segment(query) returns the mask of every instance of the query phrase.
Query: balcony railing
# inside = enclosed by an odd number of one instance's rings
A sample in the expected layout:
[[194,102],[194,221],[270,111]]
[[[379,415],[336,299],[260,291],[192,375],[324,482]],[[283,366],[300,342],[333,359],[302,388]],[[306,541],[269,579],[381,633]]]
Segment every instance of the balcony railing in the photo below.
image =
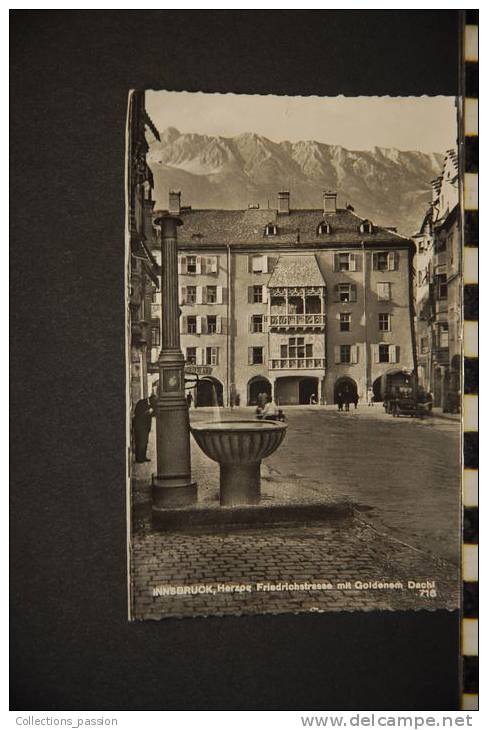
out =
[[271,314],[269,318],[269,326],[271,329],[276,328],[280,329],[281,328],[307,328],[309,327],[321,329],[325,327],[326,318],[325,314],[305,313],[300,314]]
[[315,358],[312,357],[308,358],[290,358],[270,359],[270,369],[276,370],[305,369],[321,369],[325,368],[325,358]]

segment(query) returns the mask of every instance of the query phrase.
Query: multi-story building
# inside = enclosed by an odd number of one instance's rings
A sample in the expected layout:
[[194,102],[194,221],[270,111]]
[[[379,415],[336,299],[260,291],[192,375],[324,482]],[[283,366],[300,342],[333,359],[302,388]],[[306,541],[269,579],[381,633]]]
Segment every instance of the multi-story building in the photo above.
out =
[[159,134],[145,111],[144,100],[144,92],[134,91],[131,95],[129,110],[128,181],[129,198],[128,213],[128,223],[130,263],[128,287],[128,314],[127,321],[130,346],[130,395],[132,407],[140,399],[148,396],[148,366],[151,350],[151,330],[149,325],[152,293],[158,283],[159,268],[151,250],[155,242],[152,218],[154,203],[152,196],[153,179],[151,171],[146,161],[146,155],[149,147],[146,138],[147,130],[159,140]]
[[292,209],[289,192],[278,193],[278,209],[263,209],[255,204],[243,210],[196,210],[181,206],[180,193],[170,192],[169,211],[180,216],[184,224],[178,229],[182,349],[186,356],[188,369],[200,375],[195,404],[255,404],[259,393],[265,392],[280,404],[309,403],[313,395],[320,403],[334,403],[340,389],[365,400],[368,386],[372,385],[378,400],[381,396],[386,374],[414,370],[412,262],[415,249],[413,242],[394,231],[357,216],[351,207],[338,209],[336,193],[324,193],[323,209]]
[[432,200],[419,232],[414,238],[417,250],[415,267],[417,271],[416,304],[416,328],[419,365],[419,383],[433,394],[434,404],[448,410],[458,410],[461,372],[461,340],[462,282],[461,239],[459,221],[459,200],[458,159],[455,150],[449,150],[445,156],[441,175],[432,182]]

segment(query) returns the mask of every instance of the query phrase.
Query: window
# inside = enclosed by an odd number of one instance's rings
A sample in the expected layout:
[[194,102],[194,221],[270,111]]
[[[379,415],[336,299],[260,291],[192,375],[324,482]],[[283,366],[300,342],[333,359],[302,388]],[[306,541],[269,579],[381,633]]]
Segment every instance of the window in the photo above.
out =
[[276,236],[277,234],[277,228],[276,224],[268,223],[265,228],[264,235],[267,236]]
[[187,319],[187,333],[190,334],[196,334],[197,332],[197,317],[195,316],[188,316]]
[[207,316],[207,333],[210,334],[215,334],[217,330],[217,317],[215,316]]
[[343,332],[349,332],[351,327],[351,314],[349,313],[340,313],[339,318],[340,331]]
[[360,225],[359,229],[361,233],[371,233],[373,232],[373,228],[372,223],[368,220],[364,220]]
[[349,345],[341,345],[340,348],[340,363],[344,364],[352,362],[351,361],[351,346]]
[[437,282],[437,295],[439,300],[447,299],[448,293],[447,277],[446,274],[440,274],[436,276]]
[[207,286],[206,289],[206,302],[210,304],[213,304],[217,302],[217,287],[215,286]]
[[253,365],[259,364],[263,364],[264,360],[263,351],[263,347],[250,347],[249,350],[249,356],[250,364]]
[[390,314],[388,313],[380,313],[379,316],[379,330],[382,331],[390,331]]
[[349,271],[349,254],[347,253],[341,253],[339,254],[338,255],[338,270],[341,271]]
[[288,339],[288,344],[282,344],[280,348],[280,355],[282,359],[290,358],[293,359],[298,359],[313,358],[313,343],[305,343],[305,337],[293,337]]
[[205,365],[218,365],[218,347],[205,347]]
[[351,284],[342,283],[335,286],[335,300],[341,302],[355,302],[357,298],[357,293],[356,286]]
[[449,344],[449,326],[447,322],[443,322],[438,325],[438,348],[448,348]]
[[254,333],[259,333],[263,332],[263,315],[252,315],[251,320],[251,332]]
[[377,285],[377,293],[379,301],[389,301],[391,297],[390,294],[390,282],[379,282]]
[[197,348],[195,347],[188,347],[190,348],[186,348],[186,360],[187,364],[189,364],[193,365],[197,364]]
[[388,363],[390,362],[389,353],[389,345],[385,344],[380,344],[379,347],[379,362],[382,363]]
[[195,256],[188,256],[186,259],[186,273],[191,274],[196,274],[197,272],[197,257]]
[[159,320],[151,320],[151,343],[152,347],[157,347],[161,345],[161,337],[160,324]]
[[252,287],[252,302],[255,303],[262,303],[263,301],[263,288],[261,285],[257,285]]
[[195,304],[196,302],[196,286],[187,286],[186,289],[186,303],[189,304]]
[[255,255],[250,257],[250,266],[249,270],[253,273],[268,273],[268,256]]
[[319,224],[317,231],[318,235],[321,235],[330,234],[331,231],[329,223],[325,221],[321,221]]
[[388,252],[380,252],[375,254],[375,258],[376,264],[374,267],[375,269],[380,271],[384,271],[388,270]]

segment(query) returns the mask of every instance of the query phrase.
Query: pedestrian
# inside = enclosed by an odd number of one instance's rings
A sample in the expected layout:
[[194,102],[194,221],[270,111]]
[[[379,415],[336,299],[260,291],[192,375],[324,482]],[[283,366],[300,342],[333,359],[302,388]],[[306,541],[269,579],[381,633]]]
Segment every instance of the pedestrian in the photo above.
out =
[[193,401],[193,397],[191,392],[189,391],[186,397],[187,405],[188,405],[188,409],[190,409]]
[[338,391],[337,394],[336,399],[338,407],[338,410],[341,411],[343,410],[343,396],[342,391]]
[[317,403],[317,399],[315,394],[312,394],[310,398],[310,405],[316,405]]
[[155,412],[157,398],[154,393],[148,398],[140,399],[137,403],[134,410],[134,414],[132,422],[133,428],[133,435],[135,447],[135,459],[138,464],[151,461],[147,456],[147,446],[152,423],[152,418]]
[[262,417],[267,420],[273,420],[277,418],[279,414],[279,409],[271,398],[264,407]]
[[367,405],[369,406],[373,406],[374,392],[372,387],[370,385],[367,390]]
[[358,404],[359,400],[359,395],[357,391],[356,391],[354,395],[352,400],[354,404],[355,409],[357,409]]
[[351,395],[350,394],[347,390],[344,396],[344,401],[345,411],[349,413],[351,399]]

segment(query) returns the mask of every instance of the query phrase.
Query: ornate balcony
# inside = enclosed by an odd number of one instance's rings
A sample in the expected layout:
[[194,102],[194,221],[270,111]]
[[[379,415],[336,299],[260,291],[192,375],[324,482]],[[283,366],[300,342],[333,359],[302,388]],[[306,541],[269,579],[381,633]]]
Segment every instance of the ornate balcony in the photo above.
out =
[[311,357],[309,358],[287,358],[271,359],[270,362],[270,370],[296,370],[325,369],[325,358],[317,358]]
[[300,314],[270,314],[268,324],[270,331],[277,330],[293,330],[300,329],[322,331],[325,329],[326,319],[326,315],[318,313],[304,313]]

